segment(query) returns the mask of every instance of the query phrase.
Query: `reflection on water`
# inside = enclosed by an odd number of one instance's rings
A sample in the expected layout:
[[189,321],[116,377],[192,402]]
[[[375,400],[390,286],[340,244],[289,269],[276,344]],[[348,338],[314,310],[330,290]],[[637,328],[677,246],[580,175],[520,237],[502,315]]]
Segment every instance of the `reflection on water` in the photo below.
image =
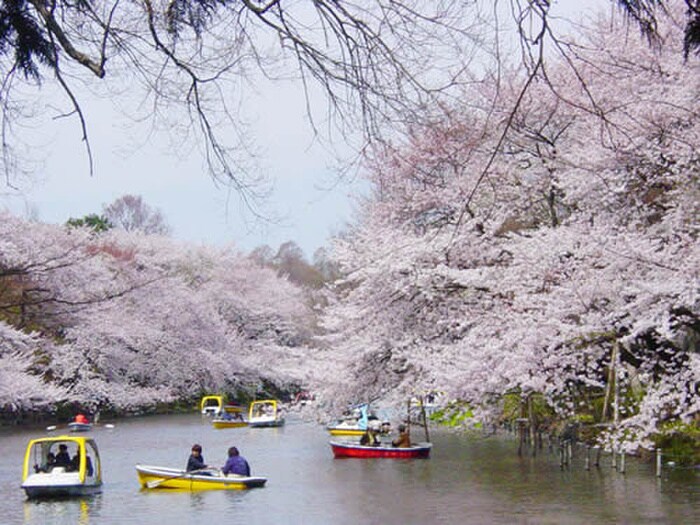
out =
[[[115,422],[115,429],[96,429],[91,433],[100,448],[105,483],[102,494],[88,498],[51,501],[27,501],[20,486],[22,458],[27,441],[43,432],[6,430],[0,436],[0,456],[6,459],[0,466],[0,523],[33,525],[155,523],[167,524],[220,522],[224,516],[256,524],[302,523],[306,525],[325,524],[462,523],[494,524],[694,523],[700,510],[700,472],[692,470],[666,470],[661,481],[654,476],[654,466],[628,461],[626,475],[619,474],[604,460],[600,469],[585,470],[582,457],[575,457],[572,469],[560,470],[557,454],[544,453],[536,458],[516,456],[516,443],[502,438],[474,439],[434,429],[431,433],[434,445],[430,460],[334,459],[323,426],[289,419],[287,426],[278,428],[245,428],[216,430],[198,415],[139,418]],[[216,491],[188,492],[140,489],[134,466],[139,463],[184,468],[192,444],[202,443],[208,465],[223,466],[229,446],[236,445],[250,463],[253,475],[268,476],[267,487],[245,491]]]
[[[101,500],[100,495],[87,498],[65,498],[41,500],[26,500],[23,505],[24,511],[24,523],[74,523],[78,525],[88,525],[90,522],[90,513],[95,514]],[[0,516],[0,521],[4,522]]]

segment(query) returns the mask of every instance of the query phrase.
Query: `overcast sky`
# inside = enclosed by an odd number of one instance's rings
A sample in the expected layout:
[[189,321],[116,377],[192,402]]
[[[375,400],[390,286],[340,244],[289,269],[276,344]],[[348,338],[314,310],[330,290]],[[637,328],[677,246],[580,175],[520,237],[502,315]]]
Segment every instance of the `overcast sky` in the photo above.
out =
[[[44,222],[63,223],[69,218],[102,212],[103,206],[126,194],[141,195],[147,204],[161,210],[172,229],[172,237],[183,240],[218,245],[233,243],[245,252],[265,243],[275,249],[282,243],[291,240],[297,243],[311,260],[316,249],[327,244],[329,236],[340,231],[351,217],[352,205],[349,195],[361,189],[361,182],[339,181],[336,172],[336,156],[315,141],[305,115],[304,99],[299,89],[288,84],[269,85],[249,95],[249,116],[257,142],[262,168],[274,183],[274,191],[267,205],[270,217],[274,215],[281,219],[276,221],[256,220],[242,205],[236,194],[214,183],[203,167],[201,153],[195,148],[174,148],[163,133],[135,148],[132,138],[143,133],[143,128],[118,114],[108,101],[87,101],[85,107],[95,162],[94,176],[90,176],[87,157],[81,142],[77,121],[64,120],[52,130],[36,130],[36,137],[46,132],[48,137],[36,140],[45,156],[29,183],[23,183],[18,191],[10,192],[4,187],[0,193],[0,207],[5,207],[22,216],[33,216]],[[337,152],[344,153],[341,145]]]
[[[335,171],[335,156],[313,141],[313,135],[306,119],[304,99],[300,87],[290,84],[253,83],[246,95],[246,113],[254,125],[252,130],[261,153],[262,166],[276,187],[267,206],[273,213],[284,218],[281,223],[256,220],[242,208],[238,198],[213,182],[202,165],[202,155],[197,149],[171,145],[163,132],[136,146],[133,138],[142,136],[145,128],[121,116],[108,99],[99,101],[83,98],[95,160],[94,176],[90,176],[86,154],[81,142],[77,119],[61,119],[52,130],[45,125],[35,131],[38,145],[30,155],[44,160],[32,174],[32,185],[22,184],[18,191],[11,192],[0,186],[0,204],[23,216],[32,216],[49,223],[64,223],[68,218],[101,212],[103,206],[126,194],[141,195],[146,203],[161,210],[172,229],[174,238],[200,243],[224,244],[233,243],[245,252],[265,243],[275,249],[282,243],[291,240],[296,242],[310,259],[316,249],[327,244],[329,236],[340,231],[352,216],[353,203],[350,195],[364,190],[361,181],[338,183]],[[588,0],[584,3],[566,0],[557,5],[558,14],[577,15],[609,3],[604,0]],[[334,144],[341,154],[350,154],[339,140]],[[56,105],[66,110],[65,98],[62,94]],[[44,87],[41,97],[51,97]],[[317,109],[325,107],[321,101]]]

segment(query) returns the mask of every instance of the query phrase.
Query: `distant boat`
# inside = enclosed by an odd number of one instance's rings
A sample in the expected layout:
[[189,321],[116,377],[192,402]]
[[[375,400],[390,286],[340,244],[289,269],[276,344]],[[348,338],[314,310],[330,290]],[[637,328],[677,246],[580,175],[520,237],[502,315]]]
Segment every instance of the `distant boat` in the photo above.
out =
[[73,421],[67,425],[70,432],[83,432],[90,431],[93,426],[91,423],[84,423]]
[[353,421],[349,421],[341,421],[331,424],[326,427],[330,435],[337,436],[361,436],[365,433],[366,429],[359,426],[357,422]]
[[[95,441],[86,437],[63,436],[37,438],[30,441],[26,450],[23,468],[23,481],[21,486],[29,498],[82,496],[100,493],[102,488],[101,467],[99,453]],[[58,457],[55,461],[53,458],[59,455],[59,445],[65,445],[67,455],[65,459]],[[73,460],[68,460],[70,448],[74,448]]]
[[381,434],[389,434],[391,427],[390,422],[386,421],[380,423],[376,415],[371,413],[368,404],[362,404],[354,407],[344,414],[336,422],[329,424],[326,428],[331,436],[362,436],[370,424],[378,426],[377,431]]
[[221,395],[209,395],[203,397],[200,402],[200,410],[203,415],[216,416],[221,416],[224,412],[233,413],[243,410],[240,406],[235,404],[227,404],[225,401],[225,397]]
[[248,421],[249,427],[276,427],[283,426],[285,422],[284,416],[280,413],[277,401],[275,400],[260,400],[251,402],[249,409]]
[[192,491],[205,490],[240,490],[261,487],[265,485],[267,478],[263,477],[243,476],[232,475],[228,476],[224,475],[217,469],[188,472],[184,470],[164,467],[141,465],[136,465],[137,475],[142,488],[147,489],[175,489]]
[[335,458],[390,458],[399,459],[422,458],[428,458],[432,447],[432,443],[416,443],[412,446],[407,448],[400,448],[394,447],[389,444],[383,444],[379,446],[365,446],[353,442],[329,441]]
[[70,432],[83,432],[91,430],[93,425],[89,421],[87,417],[83,413],[79,413],[75,416],[74,420],[67,425]]
[[217,429],[232,428],[248,427],[248,421],[244,419],[242,412],[244,410],[240,407],[236,407],[237,411],[226,411],[212,420],[212,426]]

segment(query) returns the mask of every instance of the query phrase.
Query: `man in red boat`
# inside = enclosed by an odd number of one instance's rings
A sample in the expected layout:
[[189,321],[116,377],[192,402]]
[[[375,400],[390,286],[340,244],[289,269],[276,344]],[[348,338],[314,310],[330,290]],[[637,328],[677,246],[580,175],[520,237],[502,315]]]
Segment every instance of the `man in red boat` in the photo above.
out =
[[242,476],[250,477],[250,468],[248,463],[239,453],[237,447],[233,446],[228,449],[228,458],[222,470],[223,474],[227,475],[232,474]]
[[411,447],[410,435],[405,425],[401,423],[398,428],[399,433],[396,439],[392,440],[392,446],[399,448],[407,448]]
[[74,421],[77,423],[86,424],[90,423],[89,422],[88,419],[84,414],[80,413],[78,413],[75,417]]

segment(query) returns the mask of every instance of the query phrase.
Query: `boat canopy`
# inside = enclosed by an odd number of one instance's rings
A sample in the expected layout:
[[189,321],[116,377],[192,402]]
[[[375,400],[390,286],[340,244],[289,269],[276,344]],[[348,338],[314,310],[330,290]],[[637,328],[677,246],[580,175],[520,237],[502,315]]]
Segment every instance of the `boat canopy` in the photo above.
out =
[[222,409],[224,402],[224,397],[220,395],[209,395],[203,397],[200,404],[200,410],[204,411],[206,407],[207,408],[215,408],[217,411]]
[[251,403],[249,409],[249,419],[252,418],[266,416],[276,416],[278,411],[278,406],[276,400],[258,400]]
[[27,446],[23,468],[23,482],[35,471],[50,469],[49,456],[51,452],[55,457],[58,453],[60,445],[66,445],[68,454],[72,458],[77,459],[77,465],[73,464],[72,469],[77,466],[80,482],[84,483],[87,476],[95,475],[97,481],[101,482],[101,468],[98,447],[92,438],[61,435],[48,437],[31,440]]

